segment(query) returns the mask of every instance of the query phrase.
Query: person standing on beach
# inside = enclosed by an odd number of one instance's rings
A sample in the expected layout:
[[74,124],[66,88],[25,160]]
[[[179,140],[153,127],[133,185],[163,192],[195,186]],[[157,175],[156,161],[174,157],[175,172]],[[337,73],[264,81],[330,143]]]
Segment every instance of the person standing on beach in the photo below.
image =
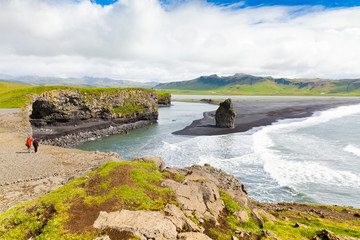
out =
[[34,138],[33,144],[35,153],[36,153],[38,148],[39,144],[37,140],[37,138]]
[[32,152],[31,151],[31,144],[33,140],[32,138],[31,140],[30,136],[27,140],[26,145],[28,148],[28,153]]

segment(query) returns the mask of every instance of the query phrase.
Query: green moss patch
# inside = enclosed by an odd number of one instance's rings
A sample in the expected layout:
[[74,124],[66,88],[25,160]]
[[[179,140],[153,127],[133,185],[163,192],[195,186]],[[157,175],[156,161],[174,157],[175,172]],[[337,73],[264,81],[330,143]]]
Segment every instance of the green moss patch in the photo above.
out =
[[160,185],[163,178],[163,174],[156,171],[155,164],[148,162],[108,162],[87,175],[80,178],[74,179],[64,186],[40,198],[14,208],[0,215],[0,239],[27,239],[31,237],[35,239],[93,239],[94,237],[102,235],[112,230],[98,230],[91,227],[101,211],[113,212],[123,209],[134,210],[160,210],[164,208],[167,203],[171,203],[176,204],[175,197],[170,188],[164,188]]

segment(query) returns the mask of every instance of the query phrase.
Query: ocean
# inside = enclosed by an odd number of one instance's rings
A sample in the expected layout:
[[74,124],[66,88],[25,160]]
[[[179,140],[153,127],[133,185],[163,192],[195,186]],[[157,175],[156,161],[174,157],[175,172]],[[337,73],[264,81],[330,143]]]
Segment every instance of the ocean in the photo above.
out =
[[170,133],[181,129],[190,124],[193,120],[202,118],[203,112],[216,110],[218,106],[198,103],[174,102],[172,107],[159,109],[159,119],[157,124],[133,131],[125,135],[111,136],[86,142],[75,147],[79,149],[116,152],[121,156],[127,159],[143,156],[161,156],[168,167],[185,167],[195,164],[202,165],[206,163],[234,175],[247,186],[249,195],[253,199],[262,202],[296,202],[351,206],[360,208],[360,105],[345,106],[319,112],[308,118],[282,120],[271,125],[252,129],[246,132],[215,136],[202,136],[194,137],[174,135]]

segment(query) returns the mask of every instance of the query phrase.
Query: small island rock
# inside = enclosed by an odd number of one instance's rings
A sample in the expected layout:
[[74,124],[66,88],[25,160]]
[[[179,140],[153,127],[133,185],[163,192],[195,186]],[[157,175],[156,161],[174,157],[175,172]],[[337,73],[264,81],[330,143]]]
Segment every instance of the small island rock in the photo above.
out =
[[221,103],[220,104],[220,105],[216,112],[216,117],[215,115],[216,123],[216,127],[223,128],[234,128],[234,126],[236,114],[235,110],[233,109],[233,105],[231,99],[228,99]]

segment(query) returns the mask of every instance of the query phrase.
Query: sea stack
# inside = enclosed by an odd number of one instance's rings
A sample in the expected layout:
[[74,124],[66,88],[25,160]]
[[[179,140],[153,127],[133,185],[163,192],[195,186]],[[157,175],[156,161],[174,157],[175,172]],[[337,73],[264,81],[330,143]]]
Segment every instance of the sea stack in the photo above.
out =
[[228,99],[223,102],[221,102],[219,108],[217,109],[215,118],[216,120],[216,127],[223,128],[234,128],[234,124],[236,115],[235,109],[234,111],[233,106],[231,99]]

